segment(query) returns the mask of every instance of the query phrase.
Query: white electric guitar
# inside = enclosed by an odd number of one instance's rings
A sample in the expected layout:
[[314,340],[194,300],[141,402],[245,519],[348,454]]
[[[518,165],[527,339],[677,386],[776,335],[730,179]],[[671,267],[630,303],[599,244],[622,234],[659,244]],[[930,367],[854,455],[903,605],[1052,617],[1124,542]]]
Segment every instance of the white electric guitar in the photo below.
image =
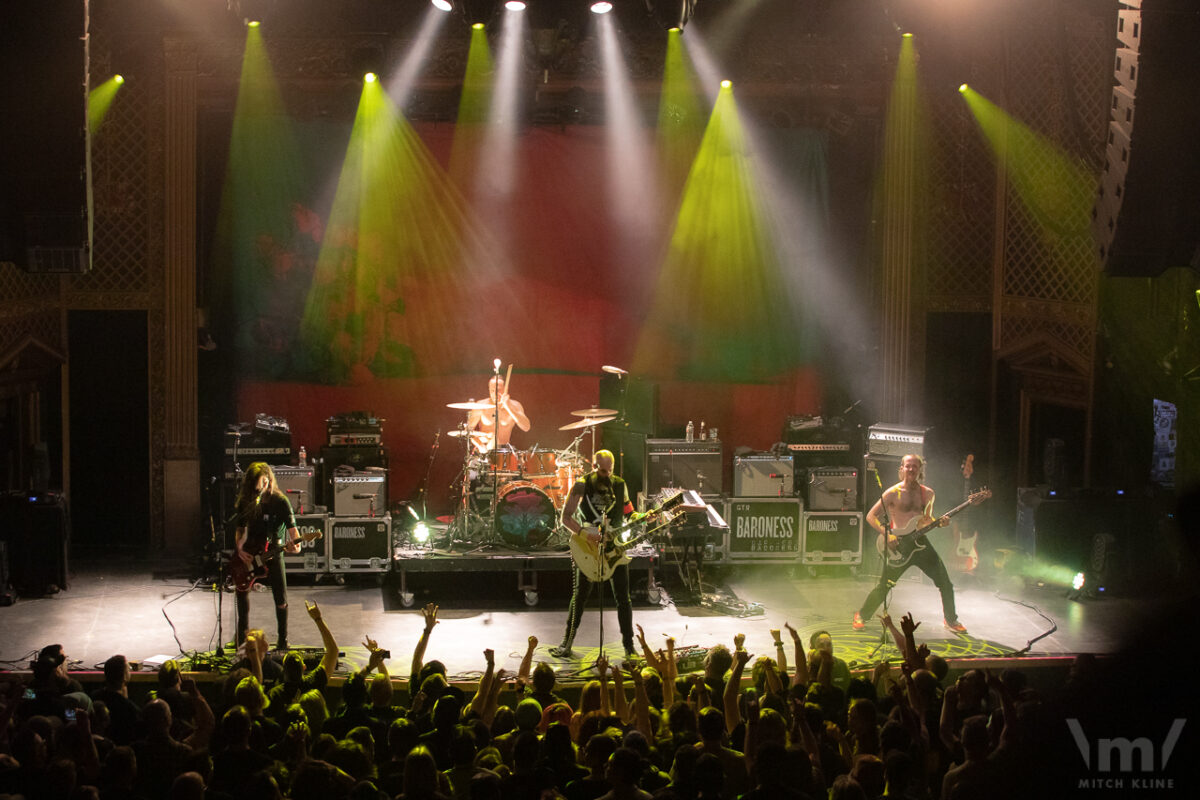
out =
[[[577,533],[571,534],[569,542],[570,551],[575,564],[589,581],[596,582],[608,580],[618,566],[631,562],[626,552],[649,536],[680,519],[689,507],[681,505],[684,496],[682,491],[665,499],[655,508],[647,512],[638,519],[619,526],[585,526]],[[629,533],[640,526],[646,526],[636,533]]]

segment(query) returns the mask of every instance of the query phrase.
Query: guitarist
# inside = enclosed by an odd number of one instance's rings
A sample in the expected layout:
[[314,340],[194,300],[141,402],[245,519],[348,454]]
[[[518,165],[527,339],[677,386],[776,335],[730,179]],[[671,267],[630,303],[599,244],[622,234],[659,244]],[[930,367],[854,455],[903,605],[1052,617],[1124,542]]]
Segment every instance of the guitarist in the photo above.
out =
[[[867,523],[882,535],[886,535],[887,548],[895,548],[898,538],[884,527],[878,516],[885,506],[892,529],[904,528],[915,518],[920,518],[922,525],[933,521],[934,492],[931,488],[922,484],[924,463],[919,455],[910,454],[903,457],[899,470],[900,482],[886,490],[866,516]],[[855,612],[852,625],[856,631],[865,628],[864,619],[871,617],[900,576],[911,566],[915,565],[934,581],[941,594],[945,628],[957,634],[964,634],[968,631],[958,620],[955,607],[954,589],[944,563],[931,545],[918,550],[907,564],[897,569],[884,558],[879,582],[867,596],[860,611]],[[950,523],[946,517],[939,520],[939,527]]]
[[[300,552],[300,537],[289,500],[279,489],[274,472],[268,464],[256,461],[245,471],[235,506],[237,522],[235,542],[235,556],[251,570],[254,556],[270,552],[270,546],[282,538],[286,553]],[[277,629],[276,649],[287,650],[287,611],[286,576],[282,559],[273,554],[266,562],[266,578],[270,583],[276,607]],[[245,591],[239,590],[236,594],[237,628],[236,645],[244,640],[248,627],[249,603],[249,586]]]
[[[585,525],[602,531],[620,526],[628,514],[633,522],[642,516],[635,513],[629,498],[626,481],[613,474],[614,457],[611,451],[601,450],[595,453],[593,460],[594,470],[581,477],[571,488],[562,511],[562,523],[570,532],[572,537],[586,536],[591,544],[599,547],[604,535],[594,531],[590,534],[583,531]],[[550,649],[551,656],[571,658],[573,642],[586,604],[591,595],[593,584],[576,565],[573,570],[574,576],[573,592],[569,607],[567,628],[561,645]],[[616,568],[610,580],[616,601],[618,618],[624,649],[627,656],[635,656],[628,564],[620,564]]]

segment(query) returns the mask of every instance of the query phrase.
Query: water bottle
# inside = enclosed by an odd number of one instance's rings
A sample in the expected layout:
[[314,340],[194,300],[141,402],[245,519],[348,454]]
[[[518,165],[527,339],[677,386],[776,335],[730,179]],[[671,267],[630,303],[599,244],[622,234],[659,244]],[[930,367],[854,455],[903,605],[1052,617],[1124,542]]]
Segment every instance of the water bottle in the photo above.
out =
[[686,427],[686,434],[685,436],[686,442],[694,442],[694,427],[693,423],[690,419]]
[[707,437],[706,435],[705,422],[702,420],[700,424],[699,432],[700,434],[700,441],[705,441]]
[[300,467],[307,467],[307,456],[306,449],[302,444],[299,450],[298,463]]

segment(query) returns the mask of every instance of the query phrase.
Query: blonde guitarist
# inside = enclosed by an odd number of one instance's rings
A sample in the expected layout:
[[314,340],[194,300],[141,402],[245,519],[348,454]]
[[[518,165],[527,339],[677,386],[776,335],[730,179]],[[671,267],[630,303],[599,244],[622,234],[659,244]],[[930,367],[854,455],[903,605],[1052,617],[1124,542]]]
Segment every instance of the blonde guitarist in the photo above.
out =
[[[899,468],[899,483],[887,489],[866,515],[867,522],[885,539],[887,549],[896,548],[900,544],[894,532],[916,527],[909,524],[919,519],[921,525],[933,523],[934,492],[931,488],[922,484],[924,463],[920,455],[904,455]],[[891,566],[888,558],[883,557],[880,580],[868,595],[859,611],[855,613],[852,625],[855,630],[861,630],[900,576],[911,566],[915,565],[933,580],[941,594],[945,627],[954,633],[965,634],[967,629],[958,620],[955,605],[954,589],[945,566],[933,547],[924,547],[915,551],[910,560],[900,567]],[[885,528],[879,516],[885,512],[891,528]],[[948,517],[936,520],[939,526],[949,525]]]
[[[598,554],[603,546],[606,533],[621,526],[628,517],[635,522],[641,515],[634,513],[625,481],[613,474],[614,456],[609,450],[599,450],[593,457],[593,470],[580,478],[571,488],[562,511],[562,524],[570,531],[573,548],[580,548]],[[627,562],[618,564],[607,581],[591,581],[576,564],[573,569],[574,583],[568,614],[567,626],[561,645],[550,649],[550,654],[556,657],[571,657],[573,644],[585,606],[595,585],[611,584],[617,608],[618,620],[626,656],[635,656],[632,611],[629,586],[629,567]]]

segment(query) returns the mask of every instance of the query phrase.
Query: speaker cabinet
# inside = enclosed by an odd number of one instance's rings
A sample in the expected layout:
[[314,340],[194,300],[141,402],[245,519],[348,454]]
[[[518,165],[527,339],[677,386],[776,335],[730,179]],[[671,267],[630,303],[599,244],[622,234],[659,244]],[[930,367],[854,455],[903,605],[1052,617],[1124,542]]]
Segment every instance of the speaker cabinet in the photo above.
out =
[[647,495],[654,494],[665,488],[694,490],[706,495],[723,493],[722,448],[721,442],[687,442],[683,440],[649,439],[647,443],[647,451],[644,490]]
[[[624,421],[621,425],[624,431],[652,437],[658,433],[659,385],[642,379],[606,374],[600,379],[599,396],[600,407],[617,410],[624,413]],[[613,422],[610,427],[614,427],[619,423]]]

